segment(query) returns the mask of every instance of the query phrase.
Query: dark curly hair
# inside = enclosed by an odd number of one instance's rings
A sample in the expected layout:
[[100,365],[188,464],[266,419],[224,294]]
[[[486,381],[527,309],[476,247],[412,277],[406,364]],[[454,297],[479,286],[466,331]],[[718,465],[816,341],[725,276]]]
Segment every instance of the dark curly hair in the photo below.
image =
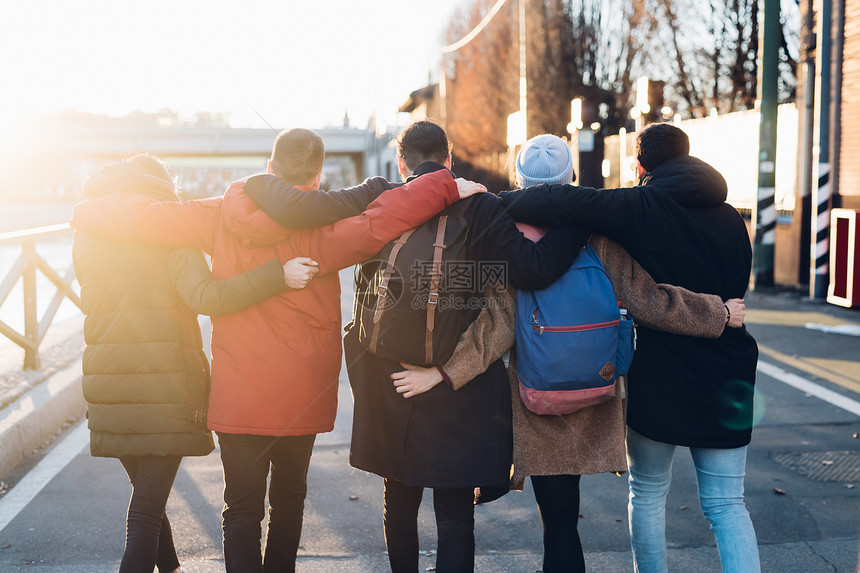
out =
[[637,134],[635,146],[635,156],[645,171],[649,172],[668,160],[685,155],[689,155],[690,147],[689,138],[684,131],[668,123],[656,123],[647,126]]
[[428,120],[422,120],[413,123],[399,133],[396,140],[397,154],[404,159],[407,167],[412,170],[425,161],[434,161],[438,163],[444,163],[451,151],[451,147],[445,131],[440,125]]

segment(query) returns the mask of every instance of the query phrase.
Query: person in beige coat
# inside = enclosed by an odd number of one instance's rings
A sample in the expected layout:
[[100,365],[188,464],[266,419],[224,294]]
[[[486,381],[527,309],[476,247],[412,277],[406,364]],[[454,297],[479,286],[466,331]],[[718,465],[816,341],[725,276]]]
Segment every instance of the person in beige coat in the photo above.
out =
[[[581,475],[611,472],[619,473],[627,470],[625,446],[626,382],[623,377],[616,380],[619,387],[614,399],[565,415],[539,415],[528,410],[520,399],[515,350],[511,355],[508,372],[511,389],[513,425],[513,462],[512,483],[516,486],[530,475],[544,526],[544,573],[585,571],[582,549],[576,528],[579,514],[579,480]],[[656,283],[620,245],[602,236],[593,236],[591,241],[612,281],[616,297],[638,324],[651,328],[695,337],[718,338],[726,326],[737,327],[743,323],[744,305],[738,298],[724,302],[716,295],[697,294],[680,287]],[[422,393],[443,380],[457,390],[506,352],[514,343],[515,292],[510,288],[495,292],[493,300],[461,337],[454,355],[444,366],[433,368],[408,367],[391,377],[398,390],[406,398]],[[570,155],[565,143],[553,136],[561,145],[540,135],[526,144],[517,161],[519,185],[536,183],[526,177],[528,166],[538,163],[544,166],[558,157],[546,158],[547,154]],[[564,168],[556,177],[572,177]]]

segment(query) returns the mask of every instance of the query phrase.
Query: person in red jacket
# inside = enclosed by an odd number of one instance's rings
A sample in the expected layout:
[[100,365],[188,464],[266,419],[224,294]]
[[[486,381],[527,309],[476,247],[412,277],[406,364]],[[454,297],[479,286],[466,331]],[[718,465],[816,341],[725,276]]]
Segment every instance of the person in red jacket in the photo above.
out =
[[[213,319],[212,374],[208,427],[218,433],[225,479],[223,522],[225,563],[228,573],[293,572],[302,524],[307,471],[316,433],[332,431],[336,410],[338,376],[341,363],[339,269],[367,259],[405,231],[420,224],[459,199],[484,190],[484,186],[454,178],[448,170],[422,176],[406,186],[386,192],[371,204],[362,214],[322,228],[300,231],[285,230],[263,213],[243,191],[244,182],[236,181],[220,197],[181,204],[156,202],[138,195],[108,196],[77,205],[71,225],[77,229],[110,237],[194,246],[211,254],[215,279],[235,275],[277,256],[282,262],[303,255],[318,262],[318,267],[308,266],[308,275],[318,273],[304,290],[272,297],[241,311]],[[305,191],[318,188],[325,148],[318,135],[306,129],[289,129],[277,135],[268,169],[277,177]],[[271,469],[269,522],[264,557],[260,553],[260,524],[263,519],[267,481]]]

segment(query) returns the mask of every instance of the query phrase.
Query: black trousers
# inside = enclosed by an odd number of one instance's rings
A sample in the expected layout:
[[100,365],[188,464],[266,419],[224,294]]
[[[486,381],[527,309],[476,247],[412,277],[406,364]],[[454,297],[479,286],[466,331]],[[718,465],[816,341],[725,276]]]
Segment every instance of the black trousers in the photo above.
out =
[[161,573],[172,572],[180,566],[174,546],[171,527],[165,512],[166,504],[182,458],[178,456],[123,456],[120,460],[132,484],[132,492],[127,513],[126,534],[126,545],[120,567],[120,573],[151,573],[156,566]]
[[581,542],[577,531],[580,503],[580,475],[556,475],[554,476],[531,476],[532,485],[542,521],[544,550],[542,573],[584,573],[586,569]]
[[[474,569],[474,488],[456,488],[452,489],[432,489],[437,530],[436,572],[441,573],[472,573]],[[383,522],[385,537],[392,573],[418,573],[418,548],[417,517],[424,488],[405,485],[395,480],[384,479],[384,505]]]
[[[306,477],[316,435],[274,437],[268,436],[229,434],[218,432],[225,481],[223,518],[224,554],[227,573],[294,573],[297,552],[300,540],[305,496],[307,491]],[[269,503],[269,515],[264,553],[261,560],[261,522],[265,514],[266,483],[271,468],[271,476],[268,495]]]

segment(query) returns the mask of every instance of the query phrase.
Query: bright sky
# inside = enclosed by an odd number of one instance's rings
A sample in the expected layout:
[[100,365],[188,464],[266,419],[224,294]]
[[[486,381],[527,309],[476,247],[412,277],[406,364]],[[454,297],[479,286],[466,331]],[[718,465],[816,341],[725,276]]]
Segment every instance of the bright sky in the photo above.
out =
[[241,2],[218,0],[149,0],[141,3],[117,0],[20,0],[4,4],[0,35],[0,126],[27,110],[46,111],[64,108],[121,116],[135,110],[153,112],[166,107],[188,115],[198,111],[230,112],[235,126],[265,127],[253,109],[275,127],[298,126],[313,128],[340,123],[347,111],[354,125],[363,127],[375,109],[382,119],[394,120],[396,109],[411,91],[426,85],[431,68],[435,77],[445,30],[455,5],[469,5],[463,0],[245,0]]

